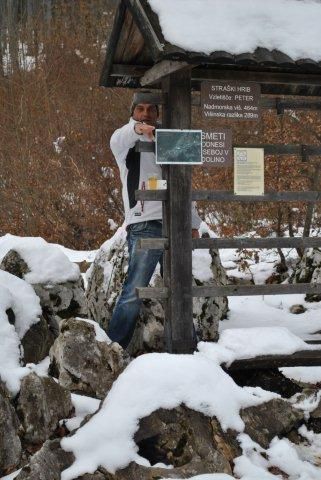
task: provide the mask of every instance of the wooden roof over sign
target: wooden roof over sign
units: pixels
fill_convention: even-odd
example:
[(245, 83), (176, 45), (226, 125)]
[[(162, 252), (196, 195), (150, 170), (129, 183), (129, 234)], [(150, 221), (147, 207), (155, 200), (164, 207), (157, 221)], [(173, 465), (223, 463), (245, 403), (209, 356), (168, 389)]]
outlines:
[(106, 56), (99, 84), (106, 87), (117, 87), (138, 88), (144, 86), (151, 88), (159, 88), (161, 79), (167, 75), (181, 69), (191, 68), (192, 87), (198, 91), (202, 80), (235, 80), (254, 81), (261, 84), (261, 93), (266, 94), (280, 94), (321, 96), (321, 62), (316, 62), (310, 59), (300, 59), (295, 61), (281, 51), (257, 48), (254, 53), (246, 53), (239, 55), (233, 55), (224, 51), (215, 51), (208, 55), (201, 52), (187, 51), (166, 41), (162, 33), (157, 16), (151, 9), (147, 0), (120, 0), (117, 9), (112, 30), (107, 47)]

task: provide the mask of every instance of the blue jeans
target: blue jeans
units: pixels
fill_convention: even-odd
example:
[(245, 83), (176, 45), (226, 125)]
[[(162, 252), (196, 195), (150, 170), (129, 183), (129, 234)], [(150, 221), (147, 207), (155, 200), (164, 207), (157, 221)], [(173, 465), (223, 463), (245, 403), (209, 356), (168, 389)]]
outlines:
[(127, 237), (129, 256), (129, 261), (127, 277), (124, 283), (122, 291), (110, 321), (107, 333), (111, 340), (120, 344), (123, 348), (127, 348), (133, 335), (140, 309), (142, 300), (137, 297), (136, 290), (137, 287), (147, 287), (153, 274), (158, 262), (162, 262), (162, 250), (137, 250), (136, 247), (137, 240), (141, 238), (158, 238), (162, 237), (162, 221), (154, 220), (129, 225)]

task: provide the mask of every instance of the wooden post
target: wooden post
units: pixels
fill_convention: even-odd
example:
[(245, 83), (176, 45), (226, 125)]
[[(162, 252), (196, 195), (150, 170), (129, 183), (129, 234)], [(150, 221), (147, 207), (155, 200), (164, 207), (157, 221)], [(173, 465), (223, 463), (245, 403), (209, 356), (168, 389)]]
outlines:
[[(192, 166), (170, 165), (164, 168), (164, 176), (167, 180), (168, 192), (168, 201), (164, 204), (163, 215), (163, 235), (169, 238), (169, 249), (165, 251), (164, 268), (164, 284), (169, 290), (169, 297), (166, 302), (165, 311), (165, 349), (171, 353), (192, 353), (196, 347), (193, 332), (192, 275), (192, 248), (191, 225), (191, 186)], [(191, 87), (190, 82), (191, 74), (189, 69), (169, 75), (163, 80), (162, 87), (166, 100), (163, 110), (163, 128), (184, 129), (189, 129), (191, 122)]]

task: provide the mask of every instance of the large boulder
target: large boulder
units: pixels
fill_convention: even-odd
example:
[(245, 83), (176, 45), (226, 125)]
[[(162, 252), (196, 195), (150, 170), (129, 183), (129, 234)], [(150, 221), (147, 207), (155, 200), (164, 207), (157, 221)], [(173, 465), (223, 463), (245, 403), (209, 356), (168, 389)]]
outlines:
[[(113, 238), (104, 243), (99, 251), (88, 273), (88, 282), (86, 293), (89, 316), (100, 324), (106, 331), (126, 276), (128, 261), (128, 252), (126, 242), (126, 233), (125, 229), (119, 229)], [(134, 336), (128, 348), (128, 352), (133, 355), (151, 351), (164, 351), (163, 327), (164, 319), (164, 310), (162, 304), (156, 300), (147, 300), (143, 302)], [(198, 337), (205, 341), (216, 340), (218, 336), (218, 322), (227, 316), (228, 305), (226, 296), (218, 298), (194, 298), (193, 303), (193, 318)], [(221, 264), (217, 250), (210, 250), (209, 252), (197, 251), (193, 253), (194, 264), (203, 266), (206, 262), (206, 275), (194, 268), (194, 284), (201, 286), (213, 284), (222, 285), (227, 284), (227, 278), (224, 269)], [(152, 279), (151, 284), (157, 286), (163, 284), (160, 276), (157, 272)]]
[(171, 410), (160, 409), (140, 421), (140, 427), (134, 438), (139, 448), (139, 454), (148, 459), (152, 465), (160, 463), (171, 465), (175, 468), (185, 467), (186, 473), (188, 470), (188, 465), (191, 464), (193, 469), (196, 464), (203, 465), (203, 470), (196, 473), (231, 473), (231, 467), (228, 460), (225, 457), (215, 446), (213, 438), (213, 431), (210, 418), (200, 413), (183, 406)]
[(68, 319), (60, 322), (60, 333), (50, 351), (51, 364), (50, 369), (51, 374), (59, 379), (60, 384), (71, 391), (77, 392), (96, 397), (100, 399), (104, 398), (110, 389), (114, 381), (123, 370), (128, 363), (128, 356), (118, 344), (109, 342), (106, 335), (95, 322), (90, 322), (80, 319)]
[(40, 377), (34, 373), (31, 373), (22, 379), (20, 393), (18, 401), (17, 412), (21, 419), (24, 429), (24, 440), (26, 443), (39, 444), (45, 442), (56, 429), (58, 425), (59, 420), (69, 417), (73, 410), (70, 392), (57, 383), (51, 377)]
[[(321, 248), (310, 248), (306, 249), (304, 254), (295, 267), (292, 275), (290, 281), (292, 283), (321, 283)], [(307, 294), (305, 300), (311, 302), (317, 301), (321, 301), (321, 294)]]
[(12, 405), (10, 404), (9, 395), (1, 381), (0, 383), (0, 476), (1, 476), (14, 469), (19, 464), (21, 456), (22, 450), (20, 439), (20, 434), (23, 432), (18, 418)]

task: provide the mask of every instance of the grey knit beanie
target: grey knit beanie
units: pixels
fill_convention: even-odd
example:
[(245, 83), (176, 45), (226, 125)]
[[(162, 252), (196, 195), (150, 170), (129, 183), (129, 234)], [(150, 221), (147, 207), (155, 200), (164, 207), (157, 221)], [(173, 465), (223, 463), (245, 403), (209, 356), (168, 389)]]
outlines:
[[(156, 94), (149, 90), (142, 90), (142, 91), (134, 93), (132, 102), (130, 108), (130, 115), (133, 116), (133, 113), (136, 106), (137, 105), (142, 103), (151, 104), (155, 105), (157, 111), (157, 115), (159, 115), (159, 108), (157, 103), (154, 103), (153, 98), (150, 97)], [(145, 94), (146, 95), (146, 99), (144, 99)]]

